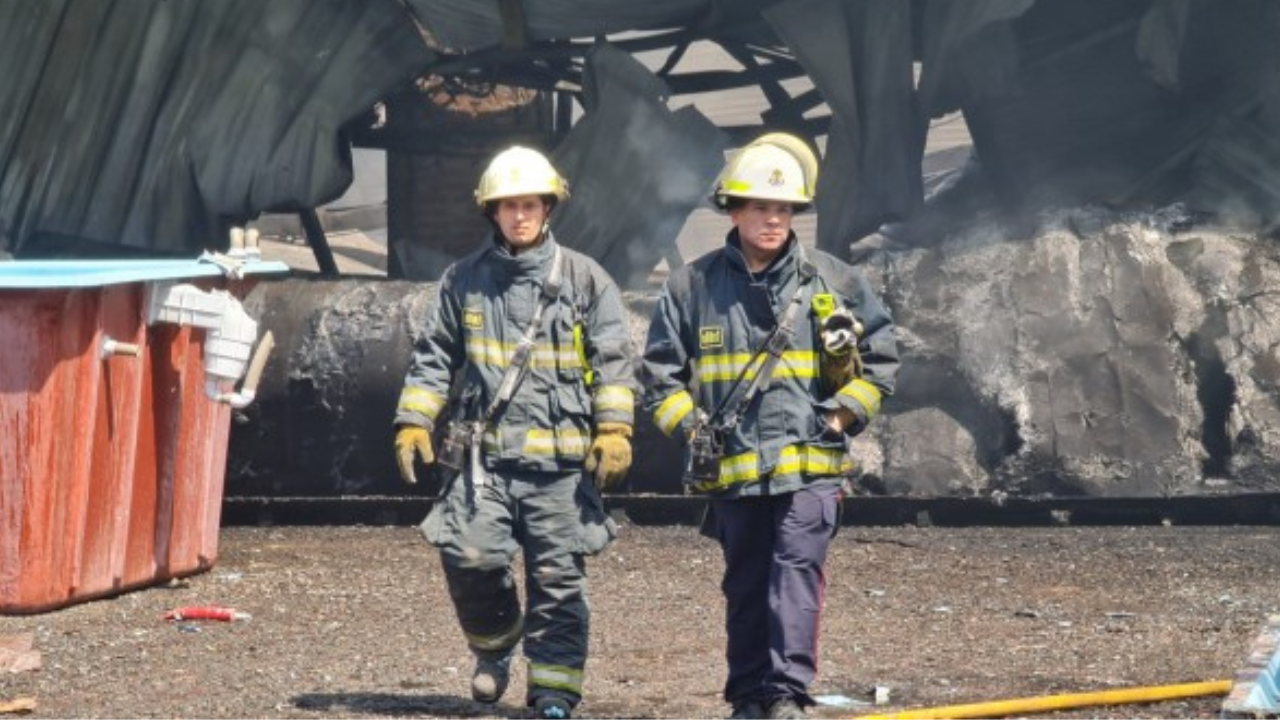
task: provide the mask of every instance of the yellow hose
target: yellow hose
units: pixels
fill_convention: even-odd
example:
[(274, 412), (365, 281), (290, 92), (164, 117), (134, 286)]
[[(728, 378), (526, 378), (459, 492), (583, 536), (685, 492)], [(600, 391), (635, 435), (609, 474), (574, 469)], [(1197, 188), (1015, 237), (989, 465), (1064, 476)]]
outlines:
[(854, 720), (960, 720), (970, 718), (995, 718), (1028, 713), (1045, 712), (1093, 706), (1152, 702), (1210, 695), (1226, 695), (1231, 689), (1233, 681), (1223, 680), (1084, 693), (1065, 694), (919, 709), (886, 714), (862, 716)]

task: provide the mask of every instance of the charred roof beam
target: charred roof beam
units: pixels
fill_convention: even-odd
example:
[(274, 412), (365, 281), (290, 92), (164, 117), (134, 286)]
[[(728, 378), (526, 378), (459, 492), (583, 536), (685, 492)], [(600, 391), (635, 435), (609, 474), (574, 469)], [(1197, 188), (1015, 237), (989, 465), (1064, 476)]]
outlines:
[[(803, 132), (807, 122), (803, 116), (804, 111), (792, 96), (781, 84), (781, 80), (807, 75), (795, 60), (785, 53), (775, 52), (768, 56), (769, 64), (762, 64), (756, 54), (765, 48), (721, 42), (721, 46), (738, 62), (746, 68), (746, 73), (755, 79), (771, 107), (760, 115), (771, 126), (783, 129)], [(789, 68), (789, 74), (779, 73), (775, 68)]]

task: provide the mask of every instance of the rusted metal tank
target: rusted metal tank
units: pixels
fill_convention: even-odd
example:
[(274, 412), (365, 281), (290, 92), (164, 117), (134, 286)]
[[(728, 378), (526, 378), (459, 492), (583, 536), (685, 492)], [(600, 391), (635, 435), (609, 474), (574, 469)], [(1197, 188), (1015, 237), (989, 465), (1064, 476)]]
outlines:
[[(193, 299), (209, 288), (225, 288), (232, 295), (246, 293), (252, 280), (226, 280), (217, 265), (184, 261), (0, 262), (0, 614), (41, 612), (209, 569), (216, 559), (231, 406), (208, 397), (217, 382), (214, 369), (206, 373), (210, 345), (222, 342), (215, 331), (191, 324), (147, 323), (159, 290), (179, 286)], [(257, 272), (285, 272), (286, 265), (260, 262)]]

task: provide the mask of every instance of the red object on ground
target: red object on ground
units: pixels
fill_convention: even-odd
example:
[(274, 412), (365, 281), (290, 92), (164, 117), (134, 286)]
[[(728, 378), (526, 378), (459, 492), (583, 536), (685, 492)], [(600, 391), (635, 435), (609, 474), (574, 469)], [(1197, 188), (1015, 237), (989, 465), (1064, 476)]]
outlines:
[[(12, 288), (0, 286), (0, 615), (43, 612), (209, 570), (216, 560), (231, 408), (206, 397), (204, 361), (205, 330), (166, 324), (147, 326), (148, 281), (90, 287)], [(253, 282), (202, 278), (194, 281), (205, 287), (226, 287), (243, 296)], [(138, 355), (100, 353), (105, 337), (138, 347)]]
[(164, 614), (163, 619), (172, 621), (191, 620), (213, 620), (226, 622), (252, 619), (249, 614), (231, 608), (219, 606), (188, 606), (168, 611)]

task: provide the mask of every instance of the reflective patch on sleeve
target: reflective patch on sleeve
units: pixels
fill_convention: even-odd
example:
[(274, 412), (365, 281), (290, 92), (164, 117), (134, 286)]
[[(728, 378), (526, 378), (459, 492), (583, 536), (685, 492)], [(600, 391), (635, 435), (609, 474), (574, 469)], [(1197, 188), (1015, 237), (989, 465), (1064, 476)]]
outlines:
[(421, 414), (434, 422), (445, 403), (445, 397), (420, 387), (406, 386), (402, 391), (398, 404), (399, 411)]
[[(499, 369), (504, 369), (509, 365), (519, 343), (503, 343), (493, 339), (478, 337), (469, 337), (466, 342), (467, 357), (473, 364), (490, 366)], [(530, 368), (557, 368), (567, 369), (583, 367), (576, 350), (570, 345), (556, 345), (548, 343), (536, 343), (529, 361)]]
[(593, 398), (594, 410), (598, 414), (604, 411), (624, 412), (630, 415), (634, 412), (634, 394), (631, 389), (624, 386), (610, 385), (604, 385), (597, 390)]
[[(740, 375), (747, 381), (753, 380), (767, 356), (747, 353), (725, 354), (705, 355), (697, 359), (696, 366), (699, 382), (707, 383), (735, 381)], [(784, 352), (774, 370), (772, 378), (812, 378), (818, 376), (818, 355), (815, 351), (789, 350)]]
[(533, 456), (569, 458), (581, 459), (585, 457), (590, 443), (590, 434), (575, 428), (542, 429), (532, 428), (525, 433), (522, 451), (525, 455)]
[(860, 405), (864, 410), (867, 421), (872, 420), (879, 413), (881, 404), (881, 392), (875, 385), (861, 378), (856, 378), (840, 389), (839, 394), (852, 399)]
[(657, 409), (654, 414), (654, 422), (665, 435), (671, 436), (682, 421), (694, 408), (692, 396), (686, 391), (682, 390), (668, 397)]

